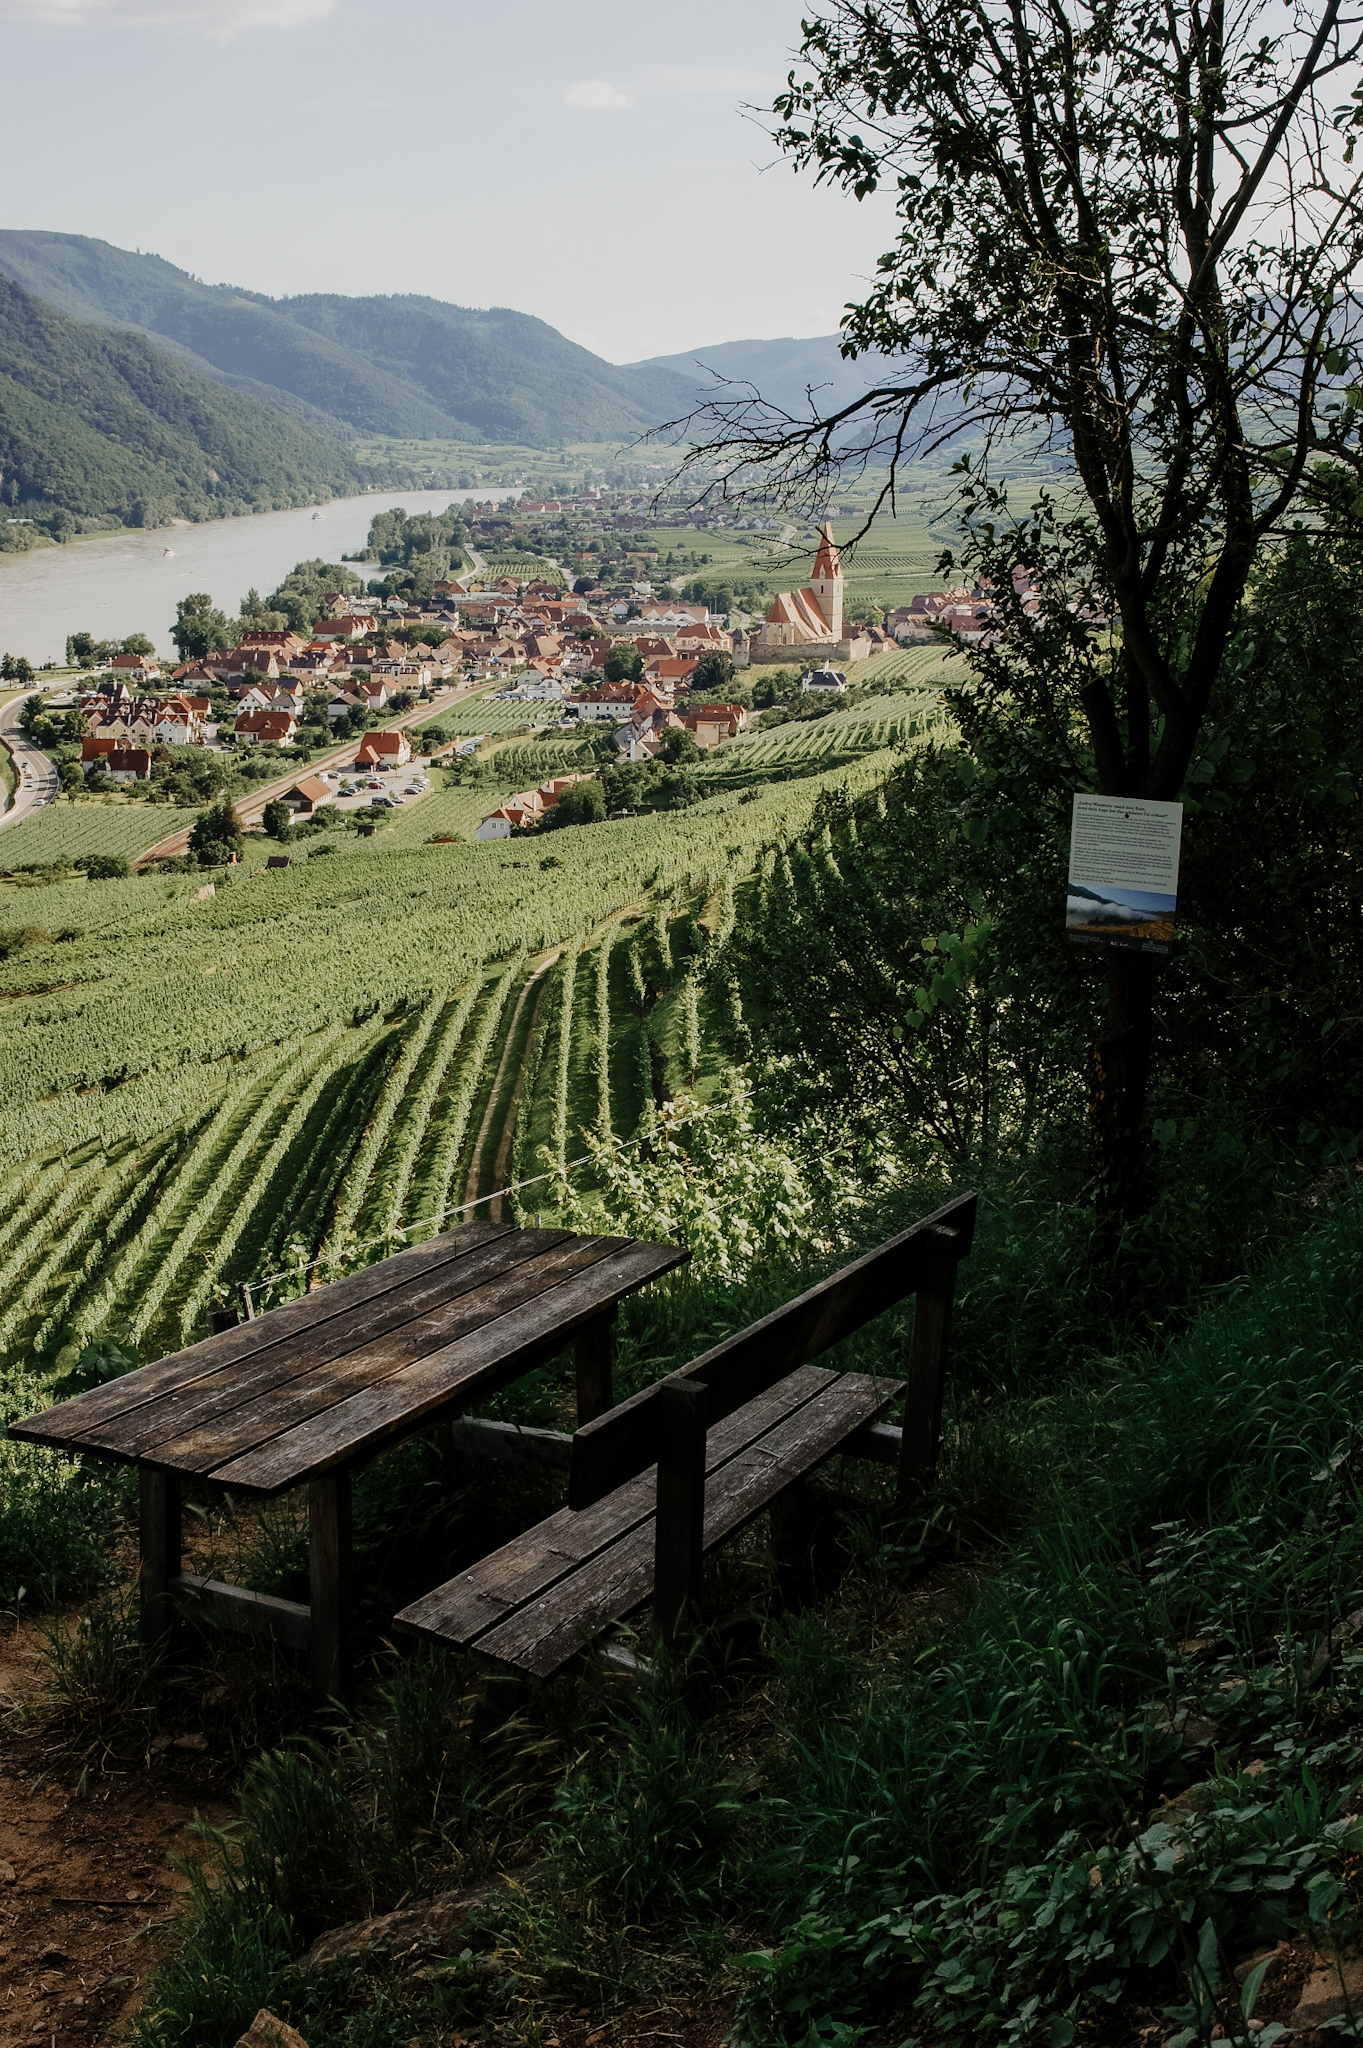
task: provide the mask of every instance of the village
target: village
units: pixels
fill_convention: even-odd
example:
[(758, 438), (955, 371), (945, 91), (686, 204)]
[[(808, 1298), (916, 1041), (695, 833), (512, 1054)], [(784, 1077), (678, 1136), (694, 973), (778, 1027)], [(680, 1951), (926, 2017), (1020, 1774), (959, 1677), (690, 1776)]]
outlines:
[[(616, 758), (631, 763), (707, 753), (748, 730), (752, 691), (729, 687), (740, 672), (798, 663), (801, 692), (835, 696), (846, 691), (846, 664), (951, 634), (969, 643), (994, 629), (994, 602), (987, 589), (921, 593), (874, 624), (845, 617), (845, 576), (831, 523), (825, 522), (808, 586), (778, 593), (760, 619), (711, 612), (706, 604), (654, 593), (648, 581), (612, 589), (581, 576), (570, 590), (547, 579), (472, 574), (434, 581), (428, 596), (327, 593), (310, 633), (248, 625), (234, 645), (167, 668), (151, 653), (115, 654), (87, 687), (46, 695), (44, 712), (77, 716), (81, 759), (63, 764), (60, 787), (67, 795), (150, 782), (157, 748), (206, 748), (243, 758), (252, 749), (309, 763), (320, 746), (330, 764), (291, 783), (282, 798), (296, 815), (326, 808), (392, 807), (430, 788), (424, 776), (392, 794), (384, 777), (413, 767), (412, 740), (395, 719), (457, 691), (525, 705), (529, 726), (610, 730)], [(536, 828), (579, 774), (516, 792), (487, 812), (476, 835), (485, 841)], [(477, 735), (426, 747), (455, 761), (477, 751)], [(1025, 609), (1037, 603), (1025, 573), (1018, 571), (1014, 591)], [(559, 512), (558, 503), (526, 500), (517, 511), (532, 516)], [(341, 774), (330, 750), (353, 738), (359, 741)]]

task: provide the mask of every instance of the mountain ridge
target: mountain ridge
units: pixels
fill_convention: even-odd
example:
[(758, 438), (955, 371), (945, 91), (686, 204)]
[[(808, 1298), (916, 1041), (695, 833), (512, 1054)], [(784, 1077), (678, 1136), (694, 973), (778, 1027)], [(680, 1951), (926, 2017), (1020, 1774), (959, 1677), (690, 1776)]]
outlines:
[(636, 439), (665, 419), (689, 411), (697, 396), (697, 382), (655, 365), (613, 365), (572, 343), (546, 323), (508, 308), (475, 310), (416, 295), (354, 298), (322, 293), (275, 300), (241, 287), (205, 284), (160, 257), (125, 251), (92, 238), (45, 231), (0, 230), (0, 273), (74, 320), (141, 331), (156, 343), (191, 352), (197, 369), (219, 381), (248, 379), (251, 393), (289, 410), (301, 403), (328, 421), (339, 439), (355, 433), (406, 439), (446, 439), (548, 446), (559, 442)]

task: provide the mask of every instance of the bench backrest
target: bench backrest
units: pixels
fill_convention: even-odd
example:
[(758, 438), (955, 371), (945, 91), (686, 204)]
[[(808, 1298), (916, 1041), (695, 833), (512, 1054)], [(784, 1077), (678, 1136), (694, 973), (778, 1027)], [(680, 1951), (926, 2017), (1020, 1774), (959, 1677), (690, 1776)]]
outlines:
[(973, 1243), (977, 1196), (973, 1192), (958, 1198), (661, 1381), (645, 1389), (579, 1429), (573, 1438), (569, 1482), (569, 1506), (584, 1509), (657, 1462), (665, 1401), (662, 1391), (676, 1381), (699, 1383), (706, 1389), (706, 1424), (712, 1426), (909, 1295), (936, 1285), (945, 1263), (951, 1270)]

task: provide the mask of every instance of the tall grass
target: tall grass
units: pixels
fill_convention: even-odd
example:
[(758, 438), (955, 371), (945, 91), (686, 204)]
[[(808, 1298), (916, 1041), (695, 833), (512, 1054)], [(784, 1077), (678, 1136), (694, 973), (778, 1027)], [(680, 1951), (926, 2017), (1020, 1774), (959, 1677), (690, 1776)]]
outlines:
[[(1252, 1755), (1311, 1757), (1321, 1778), (1320, 1726), (1363, 1712), (1363, 1694), (1320, 1717), (1305, 1674), (1326, 1629), (1363, 1599), (1356, 1412), (1363, 1384), (1358, 1273), (1362, 1211), (1355, 1200), (1283, 1253), (1256, 1288), (1205, 1312), (1174, 1345), (1116, 1362), (1043, 1408), (1045, 1462), (1055, 1478), (1047, 1508), (948, 1642), (922, 1655), (908, 1677), (880, 1681), (799, 1720), (777, 1825), (748, 1868), (748, 1895), (784, 1933), (785, 2002), (748, 2022), (749, 2038), (804, 2038), (810, 2010), (849, 1999), (849, 1976), (829, 1959), (859, 1956), (866, 1922), (938, 1895), (933, 1924), (951, 1919), (942, 1896), (962, 1893), (978, 1925), (993, 1925), (997, 1889), (1078, 1844), (1091, 1861), (1099, 1844), (1139, 1840), (1145, 1814), (1160, 1794)], [(1251, 1875), (1232, 1926), (1248, 1927), (1261, 1896)], [(1205, 1730), (1192, 1754), (1178, 1738), (1186, 1714)], [(1201, 1673), (1195, 1658), (1218, 1643), (1222, 1659)], [(785, 1642), (777, 1658), (799, 1670), (799, 1644)], [(980, 2039), (1003, 2029), (1000, 2007), (988, 2026), (975, 2014)], [(1258, 1791), (1296, 1797), (1271, 1776)]]

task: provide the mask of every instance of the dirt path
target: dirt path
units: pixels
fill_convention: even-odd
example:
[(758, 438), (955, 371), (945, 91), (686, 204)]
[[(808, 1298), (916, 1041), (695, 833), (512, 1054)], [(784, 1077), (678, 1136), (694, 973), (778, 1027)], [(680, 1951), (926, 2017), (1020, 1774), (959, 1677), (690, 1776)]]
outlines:
[[(0, 1736), (0, 2046), (109, 2042), (144, 2000), (156, 1969), (175, 1944), (173, 1921), (188, 1884), (171, 1866), (172, 1857), (198, 1854), (200, 1844), (189, 1828), (195, 1812), (217, 1824), (230, 1818), (227, 1770), (206, 1752), (201, 1737), (162, 1736), (147, 1755), (92, 1762), (82, 1785), (80, 1761), (60, 1755), (49, 1732), (16, 1726)], [(0, 1616), (0, 1697), (21, 1701), (40, 1685), (34, 1662), (40, 1638), (33, 1624)]]
[[(485, 1149), (501, 1097), (507, 1068), (516, 1039), (525, 1005), (532, 991), (557, 960), (561, 949), (556, 949), (548, 955), (523, 984), (505, 1038), (502, 1053), (471, 1157), (464, 1192), (465, 1209), (476, 1200), (482, 1191)], [(489, 1207), (489, 1220), (500, 1221), (501, 1203)]]

